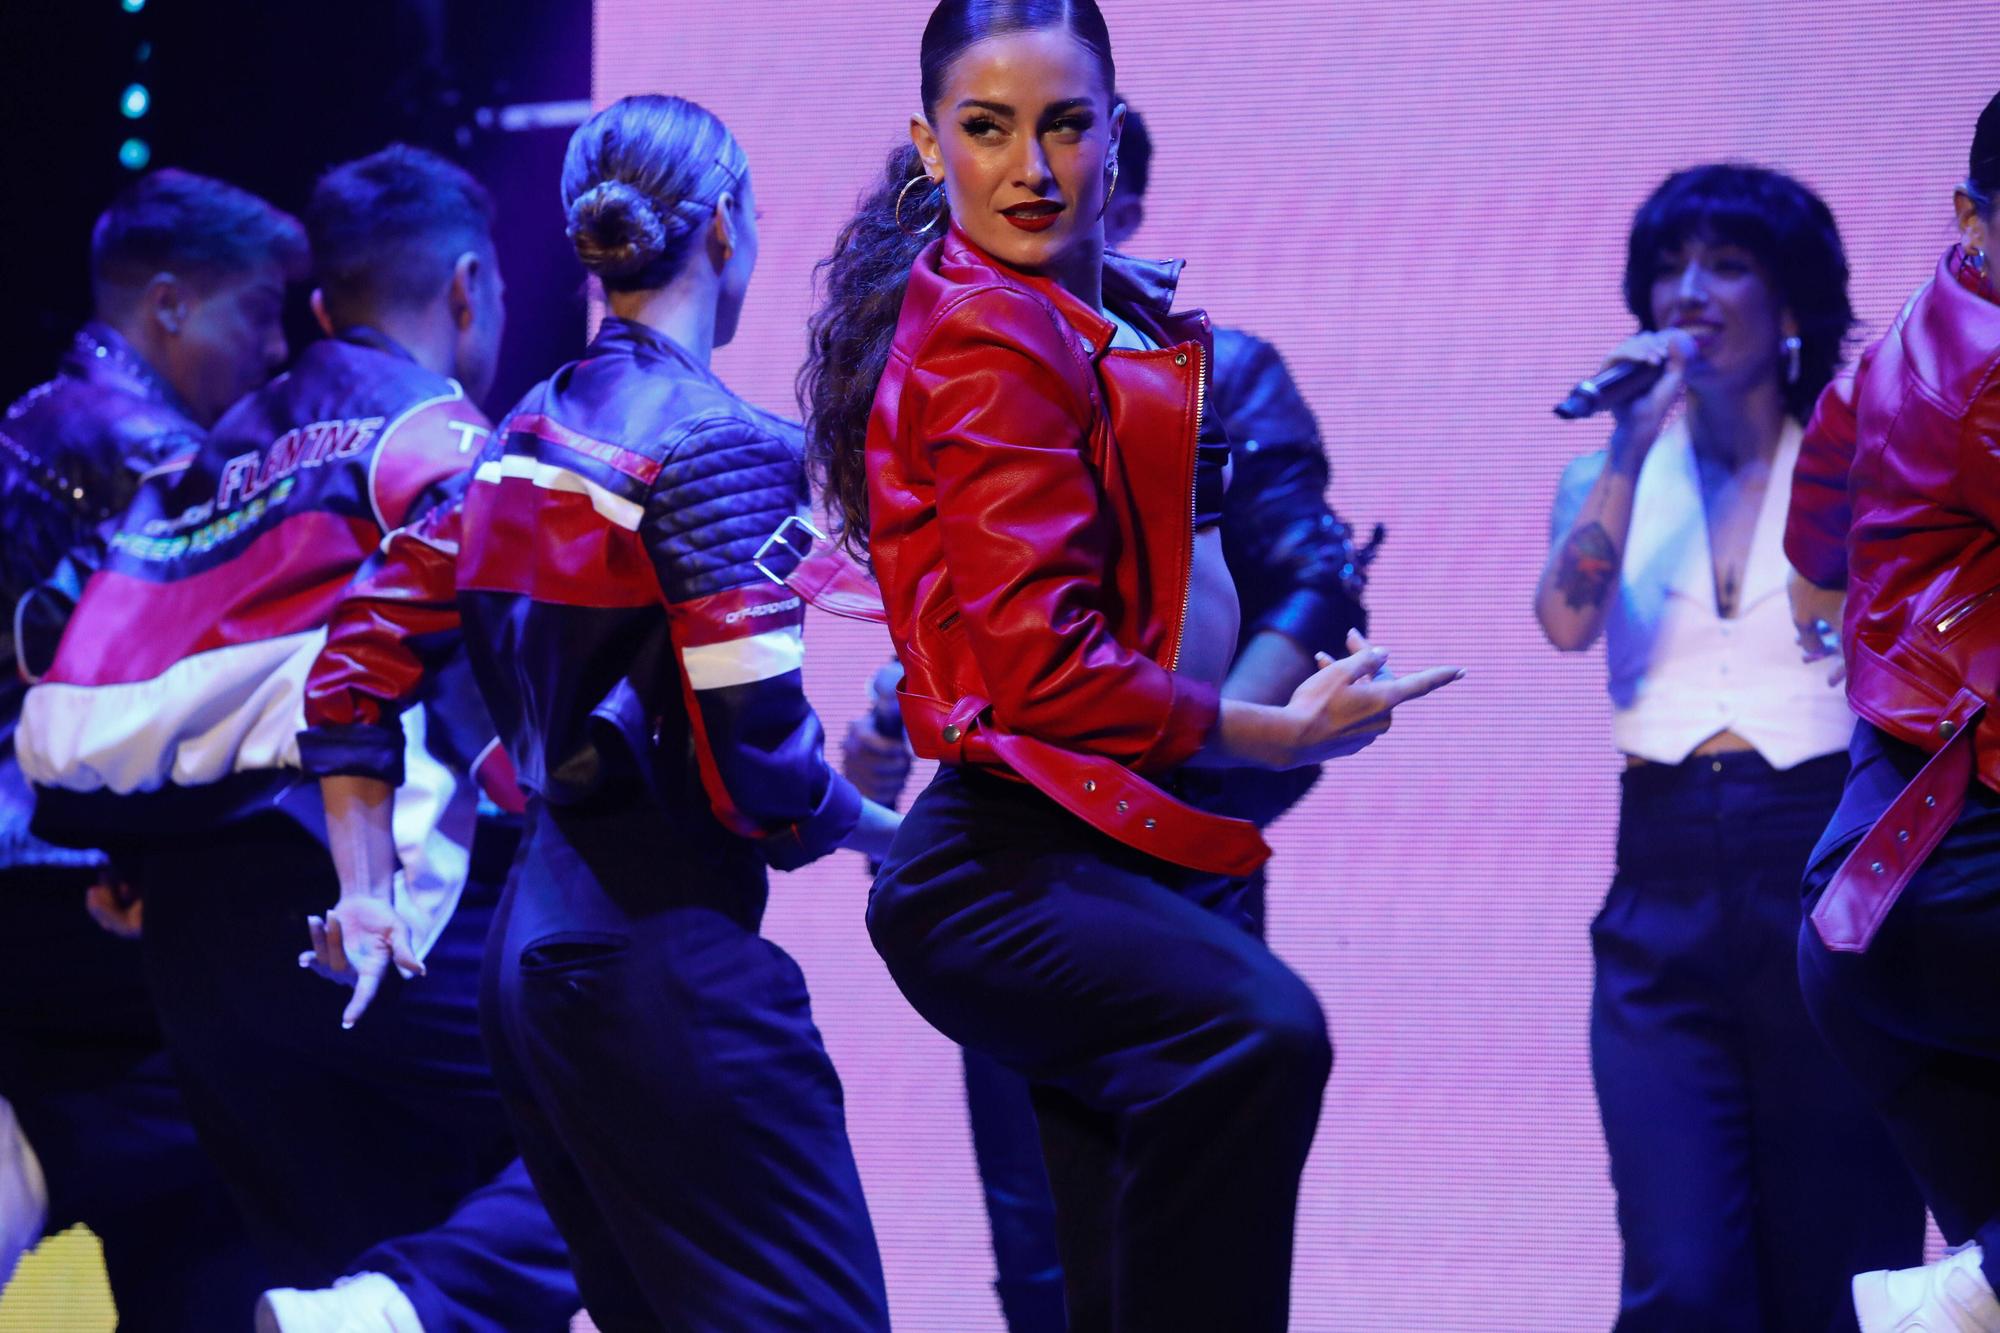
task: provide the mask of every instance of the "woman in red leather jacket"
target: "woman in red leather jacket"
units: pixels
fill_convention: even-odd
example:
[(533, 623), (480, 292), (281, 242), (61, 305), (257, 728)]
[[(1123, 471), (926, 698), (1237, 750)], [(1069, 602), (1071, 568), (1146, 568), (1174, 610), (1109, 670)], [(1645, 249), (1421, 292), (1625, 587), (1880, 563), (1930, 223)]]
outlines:
[(1799, 458), (1786, 552), (1808, 585), (1794, 584), (1794, 610), (1807, 643), (1839, 619), (1857, 727), (1847, 788), (1806, 875), (1810, 919), (1800, 935), (1801, 981), (1816, 1023), (1882, 1114), (1947, 1239), (1963, 1247), (1936, 1266), (1857, 1275), (1853, 1287), (1863, 1333), (1921, 1329), (2000, 1330), (2000, 1037), (2000, 678), (2000, 392), (2000, 285), (1995, 282), (1994, 245), (2000, 241), (2000, 96), (1979, 117), (1968, 176), (1955, 195), (1960, 238), (1884, 337), (1864, 354), (1852, 385), (1834, 384), (1821, 399)]
[(1054, 1187), (1072, 1330), (1277, 1330), (1286, 1326), (1295, 1199), (1332, 1054), (1317, 999), (1248, 929), (1222, 878), (1252, 871), (1266, 850), (1252, 825), (1197, 812), (1162, 790), (1191, 761), (1287, 768), (1356, 749), (1386, 728), (1393, 706), (1457, 678), (1448, 668), (1395, 679), (1368, 645), (1317, 673), (1282, 707), (1218, 699), (1237, 635), (1237, 608), (1215, 528), (1228, 449), (1205, 410), (1210, 343), (1205, 318), (1169, 311), (1176, 269), (1106, 256), (1102, 224), (1122, 121), (1107, 30), (1092, 0), (944, 0), (922, 38), (922, 110), (886, 181), (839, 238), (804, 380), (811, 448), (850, 546), (871, 556), (904, 672), (901, 708), (917, 753), (945, 761), (896, 838), (870, 898), (870, 934), (907, 998), (938, 1029), (1030, 1078)]

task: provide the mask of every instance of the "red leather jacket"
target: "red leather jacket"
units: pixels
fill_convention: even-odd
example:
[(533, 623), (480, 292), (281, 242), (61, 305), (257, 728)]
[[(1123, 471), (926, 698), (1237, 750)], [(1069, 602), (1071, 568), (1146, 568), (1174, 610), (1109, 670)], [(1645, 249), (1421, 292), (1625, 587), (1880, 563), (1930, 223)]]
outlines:
[(1865, 352), (1852, 380), (1829, 387), (1808, 426), (1795, 473), (1785, 550), (1793, 566), (1814, 584), (1847, 590), (1843, 632), (1850, 704), (1858, 715), (1890, 736), (1933, 755), (1860, 840), (1829, 882), (1811, 919), (1829, 949), (1865, 950), (1901, 891), (1956, 820), (1972, 776), (2000, 791), (2000, 597), (2000, 364), (2000, 304), (1992, 287), (1953, 249), (1883, 338)]
[[(2000, 699), (2000, 534), (2000, 304), (1986, 281), (1966, 269), (1956, 248), (1942, 257), (1935, 278), (1916, 293), (1889, 332), (1864, 354), (1852, 382), (1832, 385), (1817, 406), (1798, 460), (1785, 548), (1794, 567), (1817, 585), (1848, 588), (1844, 627), (1850, 702), (1858, 714), (1897, 739), (1935, 752), (1956, 730), (1952, 703), (1968, 687), (1987, 706)], [(1974, 740), (1981, 780), (2000, 790), (2000, 716), (1989, 706)]]
[(868, 433), (872, 558), (904, 676), (901, 704), (914, 749), (927, 758), (992, 767), (1028, 780), (1103, 832), (1170, 861), (1223, 874), (1248, 874), (1269, 854), (1253, 825), (1194, 811), (1144, 779), (1180, 766), (1202, 747), (1220, 708), (1216, 687), (1175, 673), (1191, 583), (1195, 446), (1203, 428), (1211, 342), (1205, 315), (1169, 311), (1179, 267), (1107, 258), (1105, 300), (1160, 346), (1158, 351), (1108, 351), (1115, 326), (1053, 282), (999, 265), (954, 228), (915, 261)]

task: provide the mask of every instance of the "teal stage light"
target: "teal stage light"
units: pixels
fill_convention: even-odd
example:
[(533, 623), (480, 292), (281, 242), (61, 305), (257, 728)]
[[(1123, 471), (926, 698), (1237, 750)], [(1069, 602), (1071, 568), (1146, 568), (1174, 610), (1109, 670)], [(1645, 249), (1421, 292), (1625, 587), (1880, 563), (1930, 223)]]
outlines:
[(120, 164), (127, 169), (135, 172), (144, 170), (150, 161), (151, 151), (149, 144), (143, 139), (133, 137), (125, 140), (120, 146), (118, 153)]
[(137, 14), (145, 8), (146, 0), (121, 0), (121, 7), (126, 13)]
[(120, 103), (121, 111), (127, 118), (136, 119), (145, 116), (150, 108), (151, 99), (149, 91), (144, 84), (134, 83), (126, 88), (121, 96)]

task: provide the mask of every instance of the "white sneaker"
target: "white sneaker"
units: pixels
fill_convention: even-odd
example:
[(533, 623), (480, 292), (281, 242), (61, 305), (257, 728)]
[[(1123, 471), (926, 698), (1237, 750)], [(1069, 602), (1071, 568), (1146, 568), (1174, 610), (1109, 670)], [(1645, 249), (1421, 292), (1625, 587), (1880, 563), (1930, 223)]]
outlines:
[(1852, 1281), (1853, 1298), (1862, 1333), (2000, 1333), (2000, 1303), (1981, 1269), (1982, 1251), (1977, 1244), (1967, 1246), (1933, 1265), (1896, 1271), (1880, 1270), (1856, 1275)]
[(0, 1097), (0, 1288), (5, 1286), (21, 1258), (41, 1241), (47, 1222), (47, 1186), (38, 1159), (20, 1130), (10, 1104)]
[(256, 1333), (424, 1333), (416, 1311), (402, 1290), (385, 1275), (369, 1272), (339, 1278), (331, 1288), (317, 1290), (275, 1289), (263, 1293), (256, 1310)]

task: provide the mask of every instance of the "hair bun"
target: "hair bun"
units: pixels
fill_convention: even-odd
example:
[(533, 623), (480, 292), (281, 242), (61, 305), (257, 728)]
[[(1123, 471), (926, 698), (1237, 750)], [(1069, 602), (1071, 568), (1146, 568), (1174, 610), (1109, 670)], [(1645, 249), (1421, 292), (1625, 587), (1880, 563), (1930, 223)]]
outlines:
[(610, 179), (597, 184), (576, 199), (569, 208), (567, 232), (580, 262), (594, 274), (613, 280), (633, 276), (664, 257), (667, 246), (666, 229), (657, 207), (630, 183)]

